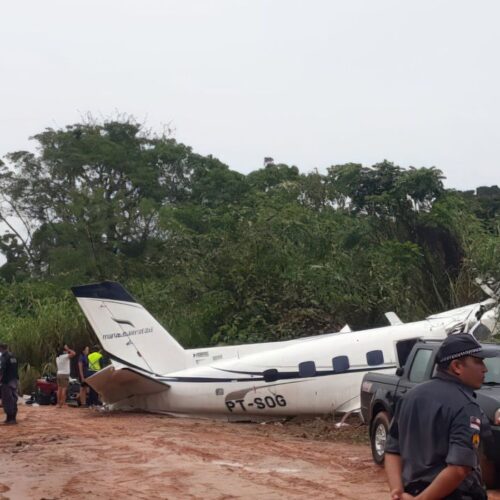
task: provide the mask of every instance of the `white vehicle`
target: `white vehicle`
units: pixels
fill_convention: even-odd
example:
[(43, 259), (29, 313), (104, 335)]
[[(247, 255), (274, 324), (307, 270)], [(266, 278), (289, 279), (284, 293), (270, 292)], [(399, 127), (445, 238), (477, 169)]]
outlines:
[(431, 316), (420, 322), (403, 324), (394, 313), (387, 314), (393, 326), (353, 332), (347, 331), (281, 342), (193, 349), (184, 349), (119, 283), (104, 282), (75, 287), (72, 291), (112, 363), (89, 378), (89, 383), (113, 409), (135, 409), (180, 415), (197, 415), (209, 417), (223, 417), (232, 420), (257, 420), (264, 418), (300, 415), (321, 415), (335, 413), (348, 413), (359, 409), (360, 383), (366, 371), (394, 373), (397, 367), (403, 365), (414, 342), (421, 337), (442, 339), (459, 324), (468, 328), (477, 321), (475, 315), (482, 308), (489, 307), (482, 320), (491, 329), (498, 313), (491, 300)]

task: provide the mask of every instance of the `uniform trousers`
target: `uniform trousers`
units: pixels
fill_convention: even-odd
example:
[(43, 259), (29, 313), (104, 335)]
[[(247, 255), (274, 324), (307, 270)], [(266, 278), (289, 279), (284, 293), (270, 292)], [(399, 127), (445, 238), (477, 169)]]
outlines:
[(15, 420), (17, 413), (17, 398), (18, 400), (17, 392), (18, 380), (13, 380), (6, 383), (2, 383), (1, 388), (1, 395), (2, 403), (4, 411), (7, 416), (7, 421)]

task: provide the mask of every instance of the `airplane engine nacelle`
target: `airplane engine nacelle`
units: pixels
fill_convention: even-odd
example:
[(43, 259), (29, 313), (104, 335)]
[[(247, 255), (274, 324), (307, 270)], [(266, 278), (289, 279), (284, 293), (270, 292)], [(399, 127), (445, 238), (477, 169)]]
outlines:
[(481, 324), (487, 328), (491, 332), (491, 336), (495, 336), (500, 335), (500, 304), (499, 306), (494, 307), (485, 313), (481, 318)]

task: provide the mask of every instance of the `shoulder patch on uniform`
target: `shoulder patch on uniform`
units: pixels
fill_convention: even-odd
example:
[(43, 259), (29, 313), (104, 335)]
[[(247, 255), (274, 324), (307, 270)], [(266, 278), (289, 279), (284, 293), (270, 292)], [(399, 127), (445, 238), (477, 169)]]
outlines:
[(477, 417), (471, 416), (470, 419), (470, 428), (475, 429), (473, 430), (480, 431), (481, 429), (481, 419)]
[(472, 438), (472, 443), (475, 448), (478, 448), (480, 443), (480, 435), (478, 434), (474, 434)]

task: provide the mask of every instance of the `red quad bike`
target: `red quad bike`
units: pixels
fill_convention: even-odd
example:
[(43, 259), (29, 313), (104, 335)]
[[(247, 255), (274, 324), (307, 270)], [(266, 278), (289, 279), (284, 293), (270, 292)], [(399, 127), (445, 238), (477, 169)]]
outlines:
[[(47, 375), (37, 380), (35, 386), (35, 392), (32, 398), (35, 402), (41, 405), (55, 405), (57, 401), (57, 387), (56, 377)], [(78, 398), (80, 389), (80, 383), (74, 379), (70, 379), (70, 381), (67, 392), (67, 403), (73, 405), (78, 406), (79, 404)]]

